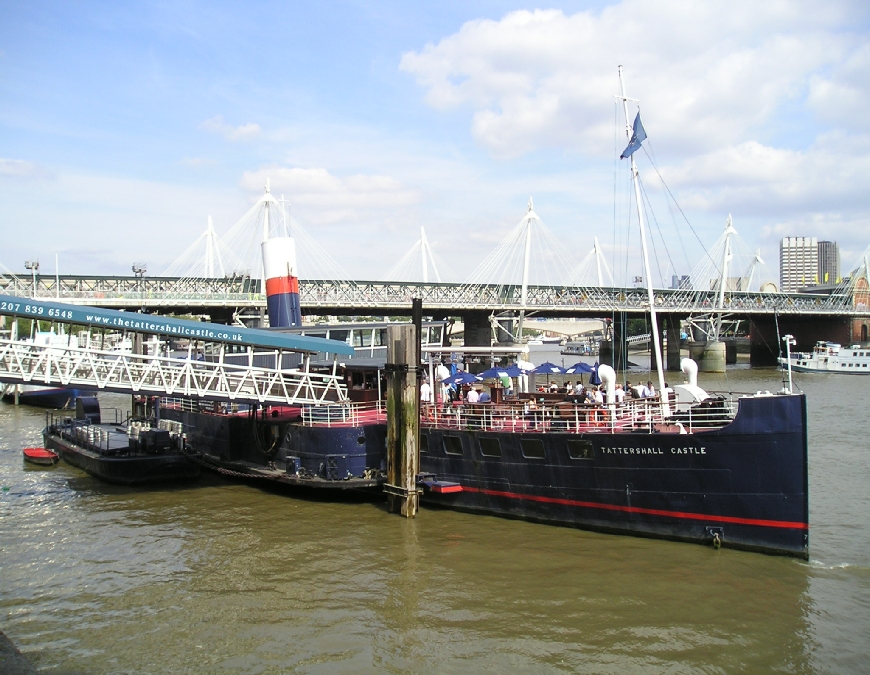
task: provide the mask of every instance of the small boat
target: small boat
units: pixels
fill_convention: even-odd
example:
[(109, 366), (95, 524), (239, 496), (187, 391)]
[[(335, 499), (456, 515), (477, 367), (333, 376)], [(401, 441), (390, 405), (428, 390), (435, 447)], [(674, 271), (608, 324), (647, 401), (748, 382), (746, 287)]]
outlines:
[(23, 448), (23, 454), (25, 461), (38, 465), (49, 466), (56, 464), (59, 460), (59, 455), (53, 451), (40, 447)]
[(815, 346), (812, 353), (798, 352), (789, 353), (786, 357), (779, 357), (780, 364), (784, 367), (790, 366), (793, 371), (800, 372), (811, 372), (857, 374), (870, 374), (870, 347), (863, 347), (855, 345), (843, 349), (840, 344), (824, 341), (818, 341)]
[(194, 479), (200, 474), (200, 467), (188, 456), (185, 435), (180, 424), (166, 420), (123, 418), (116, 409), (112, 423), (104, 423), (97, 398), (77, 398), (75, 418), (47, 413), (48, 422), (43, 432), (45, 445), (59, 454), (66, 462), (83, 470), (92, 476), (111, 483), (129, 485)]

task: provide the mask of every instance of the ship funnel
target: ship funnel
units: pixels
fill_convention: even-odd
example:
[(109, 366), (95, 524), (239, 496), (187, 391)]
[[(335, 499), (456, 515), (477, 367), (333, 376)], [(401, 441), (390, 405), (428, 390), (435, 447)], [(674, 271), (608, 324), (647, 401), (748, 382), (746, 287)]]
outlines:
[(295, 239), (288, 237), (274, 237), (266, 240), (261, 244), (265, 278), (268, 314), (271, 327), (299, 327), (302, 323), (296, 260)]
[(698, 366), (696, 362), (688, 357), (681, 360), (680, 366), (681, 370), (687, 377), (688, 384), (694, 387), (697, 387), (697, 380)]
[(598, 368), (598, 375), (605, 387), (606, 397), (606, 403), (609, 405), (615, 403), (615, 390), (616, 374), (614, 370), (611, 366), (602, 363)]

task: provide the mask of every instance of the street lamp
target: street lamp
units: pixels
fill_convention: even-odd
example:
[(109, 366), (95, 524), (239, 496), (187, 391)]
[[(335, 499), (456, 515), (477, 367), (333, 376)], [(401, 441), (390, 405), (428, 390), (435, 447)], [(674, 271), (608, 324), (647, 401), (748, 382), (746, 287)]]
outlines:
[(32, 297), (36, 298), (36, 276), (38, 273), (39, 267), (39, 263), (38, 259), (33, 261), (25, 261), (24, 265), (27, 270), (31, 271), (32, 277)]
[(146, 274), (147, 270), (147, 263), (133, 263), (132, 270), (135, 276), (141, 278)]

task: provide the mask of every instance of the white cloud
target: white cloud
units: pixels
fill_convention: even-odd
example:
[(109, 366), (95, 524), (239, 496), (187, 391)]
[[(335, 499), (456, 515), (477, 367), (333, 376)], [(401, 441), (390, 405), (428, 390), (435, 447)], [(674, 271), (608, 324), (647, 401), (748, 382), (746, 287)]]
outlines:
[(322, 168), (306, 168), (274, 166), (245, 172), (241, 180), (241, 187), (259, 196), (268, 177), (273, 194), (284, 193), (294, 207), (299, 206), (305, 211), (304, 220), (314, 223), (327, 224), (365, 220), (373, 211), (400, 209), (418, 204), (421, 197), (419, 192), (388, 176), (378, 175), (353, 175), (341, 178)]
[(53, 174), (45, 167), (37, 163), (28, 161), (13, 159), (0, 158), (0, 177), (6, 177), (24, 179), (40, 179), (53, 177)]
[(682, 189), (684, 207), (706, 211), (725, 211), (739, 209), (758, 215), (766, 214), (778, 216), (827, 212), (839, 214), (865, 212), (867, 207), (866, 177), (870, 171), (870, 136), (856, 138), (837, 133), (823, 136), (805, 151), (777, 148), (749, 141), (685, 160), (681, 165), (667, 169), (667, 179), (672, 188)]
[(255, 123), (249, 123), (237, 126), (233, 126), (226, 123), (221, 115), (219, 115), (202, 122), (199, 126), (203, 130), (223, 136), (226, 140), (233, 141), (240, 141), (249, 140), (257, 136), (261, 133), (261, 129), (259, 125)]
[(659, 145), (694, 153), (745, 140), (747, 132), (767, 122), (785, 101), (800, 97), (812, 78), (860, 48), (864, 40), (841, 29), (848, 14), (834, 3), (758, 3), (747, 0), (728, 3), (694, 3), (654, 0), (627, 0), (596, 13), (589, 11), (567, 16), (557, 10), (516, 11), (498, 21), (480, 20), (468, 22), (456, 33), (417, 52), (404, 53), (400, 67), (427, 89), (426, 102), (439, 109), (467, 105), (473, 110), (472, 129), (475, 139), (496, 156), (513, 157), (543, 147), (565, 148), (601, 154), (613, 152), (613, 94), (617, 93), (616, 64), (626, 66), (628, 95), (643, 100), (648, 129)]

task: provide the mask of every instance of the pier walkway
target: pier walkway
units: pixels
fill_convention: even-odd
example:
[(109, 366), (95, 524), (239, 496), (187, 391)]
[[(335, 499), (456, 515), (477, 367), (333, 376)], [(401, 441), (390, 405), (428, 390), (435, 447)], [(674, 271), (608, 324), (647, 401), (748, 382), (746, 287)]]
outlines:
[[(281, 405), (315, 404), (346, 399), (346, 386), (335, 373), (309, 373), (310, 358), (354, 354), (353, 348), (340, 341), (230, 326), (0, 295), (0, 382), (74, 388), (157, 396), (193, 397), (203, 399)], [(254, 366), (254, 353), (273, 355), (272, 367)]]

